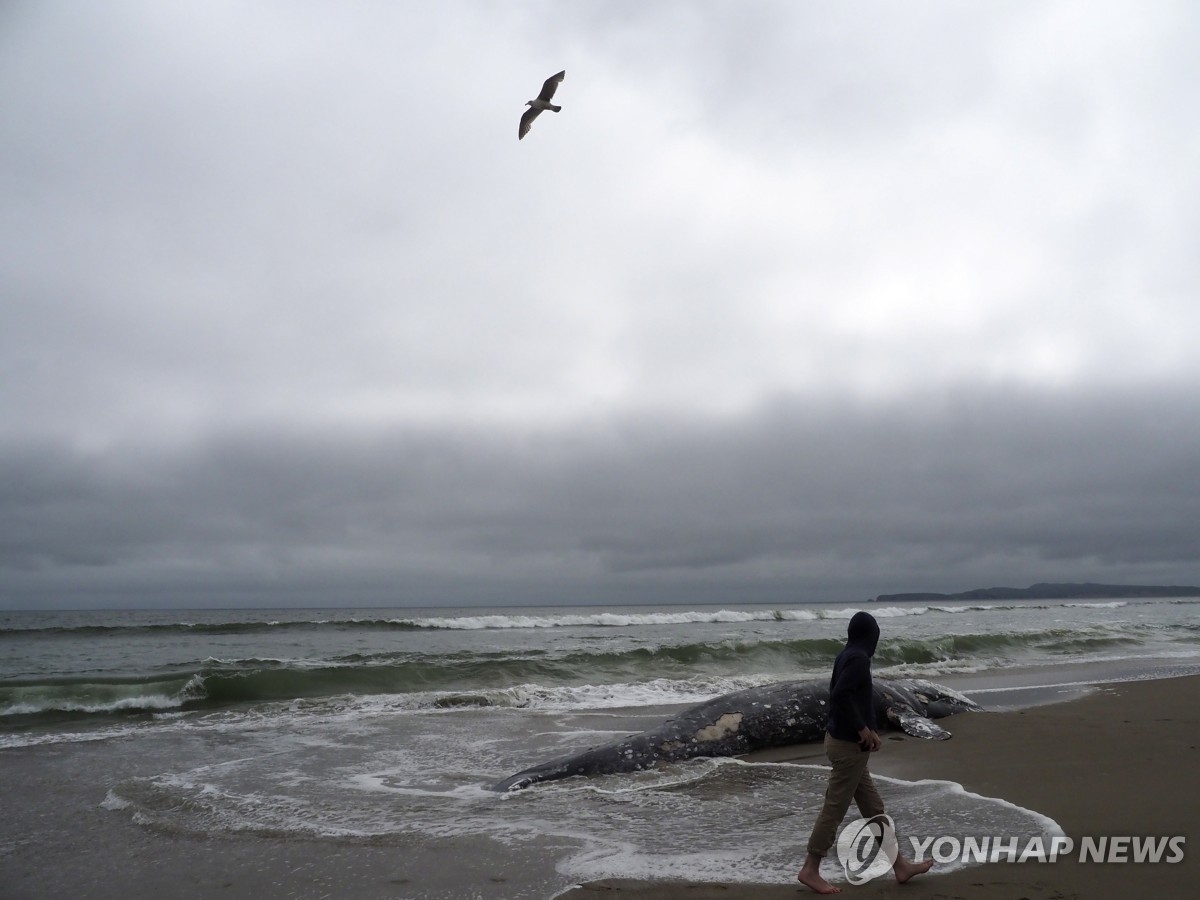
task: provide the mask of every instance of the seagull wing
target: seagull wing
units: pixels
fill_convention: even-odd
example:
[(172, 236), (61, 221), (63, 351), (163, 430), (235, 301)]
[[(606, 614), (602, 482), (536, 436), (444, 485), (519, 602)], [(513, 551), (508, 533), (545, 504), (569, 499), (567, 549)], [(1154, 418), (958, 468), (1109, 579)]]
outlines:
[(520, 120), (519, 131), (519, 139), (522, 139), (529, 131), (533, 122), (541, 112), (541, 110), (533, 107), (531, 107), (524, 112)]
[(539, 100), (547, 102), (551, 100), (554, 95), (559, 83), (563, 81), (565, 77), (565, 69), (547, 79), (544, 83), (538, 98)]

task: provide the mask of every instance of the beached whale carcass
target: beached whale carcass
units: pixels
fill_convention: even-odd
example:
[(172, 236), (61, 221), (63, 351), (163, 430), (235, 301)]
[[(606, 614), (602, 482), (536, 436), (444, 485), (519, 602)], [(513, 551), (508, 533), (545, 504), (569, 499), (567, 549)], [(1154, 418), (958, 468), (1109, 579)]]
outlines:
[[(518, 772), (493, 786), (498, 791), (517, 790), (536, 783), (569, 777), (641, 771), (659, 764), (699, 757), (732, 757), (762, 749), (823, 739), (828, 712), (828, 681), (786, 681), (730, 693), (694, 707), (648, 731), (628, 736)], [(932, 720), (981, 707), (960, 693), (925, 680), (874, 680), (873, 687), (877, 724), (881, 728), (891, 727), (924, 739), (943, 740), (952, 736)]]

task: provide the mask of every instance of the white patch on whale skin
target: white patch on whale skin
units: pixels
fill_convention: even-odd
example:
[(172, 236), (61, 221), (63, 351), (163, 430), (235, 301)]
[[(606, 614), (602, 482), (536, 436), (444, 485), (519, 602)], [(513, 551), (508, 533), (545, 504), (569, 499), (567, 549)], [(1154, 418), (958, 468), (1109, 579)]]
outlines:
[(740, 713), (728, 713), (723, 715), (712, 724), (696, 732), (695, 739), (699, 741), (709, 741), (718, 740), (736, 732), (739, 728), (744, 714)]

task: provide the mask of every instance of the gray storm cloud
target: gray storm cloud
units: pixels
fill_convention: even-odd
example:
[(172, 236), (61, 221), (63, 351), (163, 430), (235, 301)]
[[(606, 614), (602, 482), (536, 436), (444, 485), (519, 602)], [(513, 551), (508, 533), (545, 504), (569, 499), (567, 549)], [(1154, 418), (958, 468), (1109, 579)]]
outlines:
[(219, 588), (235, 593), (298, 596), (314, 603), (337, 583), (378, 602), (465, 602), (472, 590), (545, 601), (547, 586), (583, 597), (638, 601), (679, 590), (713, 601), (845, 599), (936, 583), (965, 587), (1015, 570), (1046, 578), (1065, 570), (1089, 577), (1184, 580), (1198, 547), (1190, 523), (1199, 510), (1187, 487), (1200, 475), (1200, 433), (1181, 396), (1147, 406), (1138, 397), (1062, 397), (1054, 400), (982, 393), (902, 408), (813, 407), (783, 400), (735, 421), (627, 419), (579, 428), (519, 432), (461, 428), (325, 434), (310, 432), (229, 434), (175, 453), (70, 456), (33, 447), (4, 464), (5, 507), (3, 564), (14, 583), (58, 589), (171, 586), (189, 597)]

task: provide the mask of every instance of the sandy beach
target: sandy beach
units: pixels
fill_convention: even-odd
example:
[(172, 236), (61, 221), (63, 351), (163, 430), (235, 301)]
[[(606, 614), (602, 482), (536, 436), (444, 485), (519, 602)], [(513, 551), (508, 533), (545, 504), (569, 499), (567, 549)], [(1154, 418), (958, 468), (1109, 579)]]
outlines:
[[(1200, 676), (1105, 685), (1076, 700), (1017, 711), (970, 713), (947, 722), (955, 737), (945, 742), (926, 742), (908, 738), (887, 740), (870, 765), (874, 773), (912, 780), (927, 778), (956, 781), (970, 791), (1007, 800), (1052, 817), (1075, 842), (1074, 852), (1053, 862), (992, 863), (924, 877), (900, 886), (887, 877), (858, 886), (842, 885), (845, 896), (925, 898), (1015, 898), (1067, 900), (1079, 898), (1195, 896), (1198, 785), (1200, 760)], [(816, 896), (802, 886), (630, 881), (611, 879), (582, 885), (559, 895), (566, 900), (593, 898), (660, 898), (664, 900), (774, 900), (785, 897)], [(1079, 848), (1084, 836), (1185, 836), (1184, 859), (1177, 863), (1080, 863)], [(789, 754), (799, 762), (820, 762), (813, 748), (804, 747)], [(806, 835), (796, 835), (798, 870)]]

